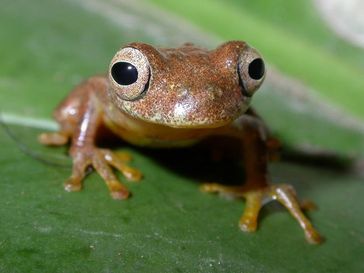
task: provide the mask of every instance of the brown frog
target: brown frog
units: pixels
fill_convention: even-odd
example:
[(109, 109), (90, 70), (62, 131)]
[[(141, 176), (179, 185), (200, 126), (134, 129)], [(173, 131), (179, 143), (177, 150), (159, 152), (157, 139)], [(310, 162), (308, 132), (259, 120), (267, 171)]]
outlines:
[(60, 126), (59, 132), (40, 134), (40, 142), (46, 145), (63, 145), (71, 141), (70, 154), (73, 159), (73, 171), (65, 186), (66, 191), (80, 191), (87, 166), (92, 166), (105, 181), (114, 199), (126, 199), (129, 195), (128, 189), (118, 181), (111, 167), (118, 169), (128, 180), (137, 181), (141, 179), (142, 173), (126, 164), (130, 157), (124, 153), (118, 154), (108, 149), (97, 148), (95, 138), (102, 138), (106, 128), (122, 139), (135, 145), (153, 147), (170, 147), (191, 145), (211, 136), (224, 136), (236, 138), (243, 153), (246, 179), (241, 186), (229, 186), (213, 183), (201, 185), (204, 192), (222, 192), (246, 199), (246, 206), (238, 224), (241, 230), (251, 232), (256, 230), (258, 214), (262, 206), (272, 200), (276, 200), (285, 206), (302, 227), (309, 243), (320, 243), (321, 237), (303, 213), (293, 188), (287, 184), (270, 185), (267, 170), (269, 133), (262, 121), (249, 106), (252, 96), (262, 83), (265, 76), (265, 68), (263, 60), (257, 51), (241, 41), (230, 41), (211, 51), (188, 44), (178, 48), (158, 48), (142, 43), (131, 43), (120, 49), (115, 55), (109, 67), (108, 76), (93, 76), (75, 88), (56, 110), (54, 115)]

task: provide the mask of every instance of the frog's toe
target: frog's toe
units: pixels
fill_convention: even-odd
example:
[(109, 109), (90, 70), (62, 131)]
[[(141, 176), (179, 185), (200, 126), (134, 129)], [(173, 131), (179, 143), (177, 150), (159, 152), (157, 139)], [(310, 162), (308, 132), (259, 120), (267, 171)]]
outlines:
[(122, 200), (127, 199), (130, 195), (130, 194), (129, 190), (125, 187), (118, 181), (107, 181), (108, 189), (109, 187), (111, 197), (116, 200)]
[[(301, 227), (304, 231), (306, 239), (309, 243), (314, 244), (318, 244), (324, 241), (322, 236), (318, 233), (309, 220), (303, 213), (301, 209), (301, 205), (298, 201), (294, 190), (292, 186), (284, 184), (274, 185), (270, 186), (270, 191), (269, 195), (270, 195), (272, 199), (279, 201), (282, 205), (286, 207), (293, 217), (297, 220)], [(312, 208), (312, 202), (309, 206), (309, 208)]]
[(70, 178), (70, 179), (65, 182), (64, 185), (64, 189), (69, 192), (79, 191), (83, 188), (82, 187), (81, 181), (76, 181)]
[(300, 206), (302, 210), (307, 211), (312, 211), (317, 210), (317, 207), (315, 203), (310, 200), (303, 200), (300, 202)]
[(325, 239), (314, 229), (312, 228), (308, 228), (310, 229), (305, 230), (305, 237), (308, 243), (309, 242), (311, 244), (318, 244), (322, 243)]
[(219, 191), (218, 190), (216, 186), (218, 186), (218, 184), (216, 183), (204, 183), (200, 186), (200, 190), (203, 192), (211, 193), (215, 193)]
[(117, 154), (112, 152), (112, 151), (105, 149), (100, 150), (100, 151), (103, 155), (103, 156), (107, 161), (108, 163), (120, 171), (124, 176), (127, 180), (137, 182), (141, 180), (143, 175), (142, 174), (139, 170), (131, 167), (126, 164), (125, 161), (127, 161), (131, 159), (131, 158), (127, 153)]
[(118, 152), (114, 152), (115, 156), (120, 160), (124, 162), (128, 162), (132, 160), (132, 157), (130, 153), (124, 151), (120, 151)]
[(89, 163), (87, 160), (86, 161), (82, 155), (74, 158), (73, 164), (72, 173), (69, 179), (64, 183), (64, 187), (66, 191), (71, 192), (76, 191), (80, 191), (82, 188), (82, 181), (85, 175), (86, 169)]
[(212, 193), (218, 193), (229, 196), (236, 197), (242, 197), (243, 195), (243, 187), (241, 186), (228, 186), (217, 183), (204, 183), (200, 186), (200, 190), (203, 192)]
[(143, 175), (142, 174), (139, 170), (128, 166), (124, 166), (122, 170), (119, 168), (118, 168), (123, 174), (127, 180), (135, 182), (139, 182), (142, 178)]
[(92, 161), (92, 165), (105, 182), (108, 188), (113, 199), (126, 199), (130, 196), (128, 189), (122, 183), (121, 184), (111, 168), (108, 163), (112, 165), (110, 161), (110, 155), (106, 152), (110, 152), (103, 149), (99, 149), (95, 154)]
[(38, 140), (41, 144), (49, 146), (61, 146), (67, 144), (69, 137), (66, 133), (62, 132), (53, 132), (51, 133), (43, 133), (38, 136)]
[(242, 231), (248, 232), (252, 232), (256, 231), (258, 224), (258, 219), (259, 213), (263, 205), (265, 200), (264, 191), (258, 190), (253, 190), (251, 191), (243, 191), (242, 194), (245, 197), (246, 201), (245, 209), (239, 221), (239, 226)]
[(247, 232), (255, 232), (257, 228), (257, 223), (256, 219), (252, 219), (248, 217), (242, 217), (239, 222), (239, 227), (242, 231)]

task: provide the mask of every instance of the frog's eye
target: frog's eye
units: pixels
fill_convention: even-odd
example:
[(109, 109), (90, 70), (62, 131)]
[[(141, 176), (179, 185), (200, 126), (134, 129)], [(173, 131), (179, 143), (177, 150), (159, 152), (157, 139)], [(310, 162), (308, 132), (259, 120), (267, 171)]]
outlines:
[(259, 80), (263, 78), (265, 71), (265, 66), (263, 60), (260, 58), (255, 58), (248, 66), (248, 73), (251, 78), (255, 80)]
[(134, 83), (138, 80), (138, 71), (136, 67), (132, 64), (127, 62), (118, 62), (112, 65), (111, 72), (112, 78), (120, 85), (130, 85)]
[(259, 88), (263, 81), (265, 76), (265, 66), (263, 60), (257, 51), (251, 48), (249, 48), (242, 53), (239, 58), (238, 69), (239, 81), (241, 86), (243, 90), (243, 95), (251, 97), (258, 88)]
[(109, 76), (112, 87), (119, 97), (125, 100), (131, 101), (136, 100), (142, 97), (148, 88), (150, 76), (150, 70), (149, 63), (147, 59), (142, 52), (134, 48), (128, 47), (122, 49), (116, 54), (111, 63), (109, 72)]

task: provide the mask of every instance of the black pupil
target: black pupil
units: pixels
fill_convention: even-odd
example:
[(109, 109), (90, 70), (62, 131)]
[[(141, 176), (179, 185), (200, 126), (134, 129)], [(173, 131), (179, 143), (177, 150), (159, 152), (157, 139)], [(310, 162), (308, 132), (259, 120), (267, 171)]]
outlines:
[(111, 70), (111, 74), (113, 78), (118, 84), (123, 85), (128, 85), (132, 84), (136, 82), (138, 78), (138, 73), (137, 68), (133, 65), (127, 62), (117, 62), (112, 66)]
[(256, 58), (258, 59), (254, 59), (249, 65), (248, 71), (249, 75), (252, 79), (257, 80), (261, 79), (264, 75), (265, 70), (265, 66), (263, 60), (260, 58)]

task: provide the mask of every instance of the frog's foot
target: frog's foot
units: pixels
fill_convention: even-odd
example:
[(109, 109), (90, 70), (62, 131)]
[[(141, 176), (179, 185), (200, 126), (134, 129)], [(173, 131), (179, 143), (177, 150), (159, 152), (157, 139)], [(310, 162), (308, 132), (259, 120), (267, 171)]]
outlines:
[(43, 133), (38, 136), (38, 140), (41, 144), (49, 146), (61, 146), (67, 144), (67, 143), (69, 140), (69, 134), (62, 132), (53, 132), (49, 133)]
[(246, 200), (246, 206), (243, 214), (240, 219), (239, 224), (240, 229), (247, 232), (254, 232), (257, 228), (257, 222), (260, 209), (267, 203), (275, 199), (288, 209), (291, 214), (298, 222), (304, 231), (306, 239), (309, 243), (316, 244), (322, 242), (322, 238), (302, 211), (294, 190), (292, 186), (284, 184), (276, 185), (268, 185), (264, 187), (258, 188), (239, 186), (227, 186), (213, 183), (202, 184), (201, 190), (205, 192), (213, 192), (226, 194), (237, 197), (244, 197)]
[(113, 199), (124, 199), (128, 198), (130, 194), (127, 188), (121, 183), (112, 170), (111, 166), (115, 168), (121, 172), (128, 181), (140, 181), (142, 175), (140, 171), (130, 167), (125, 163), (132, 158), (127, 154), (121, 152), (120, 156), (107, 149), (98, 149), (94, 148), (90, 150), (85, 151), (87, 152), (77, 151), (73, 153), (73, 168), (71, 177), (65, 182), (65, 190), (70, 191), (79, 191), (82, 187), (82, 181), (85, 176), (87, 167), (92, 165), (94, 168), (104, 180)]

